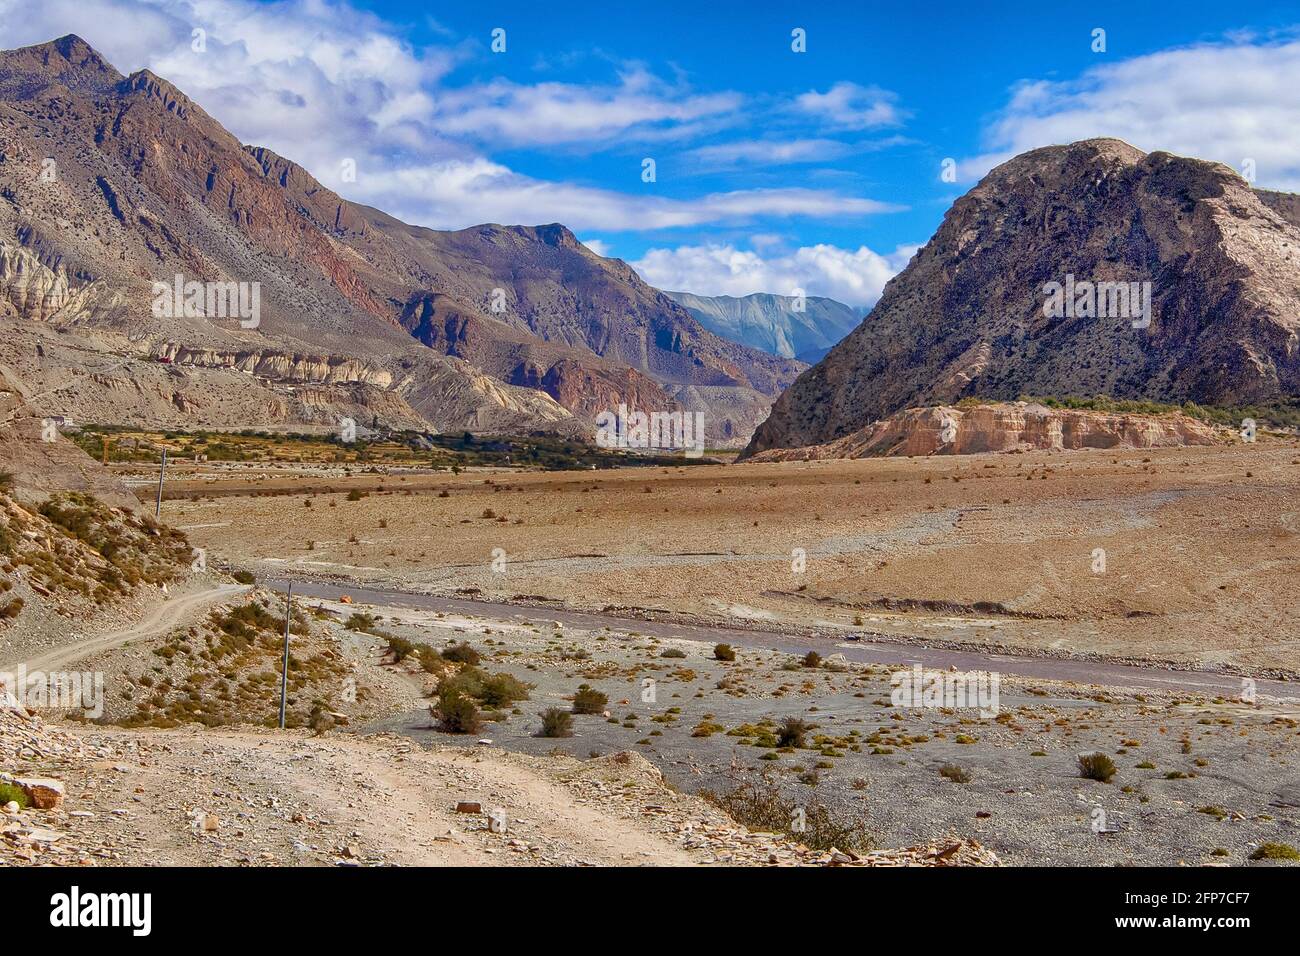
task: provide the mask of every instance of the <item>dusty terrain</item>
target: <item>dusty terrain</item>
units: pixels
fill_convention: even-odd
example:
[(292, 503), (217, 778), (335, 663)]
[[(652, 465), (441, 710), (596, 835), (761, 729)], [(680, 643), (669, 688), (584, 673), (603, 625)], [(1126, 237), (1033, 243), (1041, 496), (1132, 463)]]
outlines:
[[(531, 865), (535, 866), (640, 865), (918, 865), (997, 864), (997, 857), (973, 841), (947, 836), (902, 850), (813, 848), (775, 832), (752, 832), (709, 803), (672, 787), (648, 758), (624, 749), (572, 758), (561, 748), (541, 748), (533, 755), (505, 752), (486, 738), (462, 737), (431, 747), (372, 728), (359, 735), (332, 729), (274, 731), (248, 726), (275, 716), (272, 700), (243, 700), (242, 722), (225, 726), (126, 729), (67, 720), (0, 703), (0, 785), (25, 791), (34, 786), (62, 795), (55, 805), (0, 805), (0, 865)], [(420, 691), (430, 683), (420, 669), (400, 666), (383, 653), (383, 640), (345, 628), (331, 615), (314, 608), (311, 636), (295, 636), (295, 657), (304, 656), (304, 643), (323, 638), (352, 660), (353, 706), (340, 700), (338, 686), (325, 691), (333, 705), (374, 714), (427, 713)], [(164, 679), (187, 666), (177, 658), (153, 655), (187, 624), (191, 633), (197, 601), (183, 598), (116, 640), (66, 651), (60, 665), (108, 671), (108, 722), (129, 715), (127, 689), (140, 681), (140, 662)]]
[(334, 578), (409, 590), (595, 609), (656, 609), (705, 622), (841, 634), (861, 630), (911, 640), (985, 645), (1032, 652), (1094, 654), (1173, 661), (1185, 666), (1231, 666), (1259, 676), (1300, 669), (1300, 510), (1300, 446), (1293, 440), (1270, 440), (1256, 445), (760, 464), (566, 473), (358, 474), (309, 479), (315, 494), (294, 494), (295, 479), (271, 471), (191, 465), (169, 485), (163, 516), (211, 554), (269, 577)]
[[(799, 807), (828, 806), (840, 820), (859, 820), (880, 846), (905, 846), (933, 840), (977, 840), (1009, 864), (1244, 864), (1262, 843), (1296, 844), (1300, 836), (1300, 714), (1294, 698), (1242, 700), (1002, 677), (996, 711), (983, 716), (977, 709), (893, 706), (893, 667), (869, 667), (829, 656), (819, 667), (808, 667), (788, 653), (737, 646), (736, 661), (716, 661), (711, 643), (647, 636), (635, 627), (586, 630), (555, 626), (542, 614), (478, 618), (396, 607), (321, 602), (334, 612), (379, 611), (388, 631), (439, 647), (466, 639), (485, 654), (484, 670), (502, 669), (535, 685), (528, 699), (481, 731), (493, 746), (536, 755), (560, 749), (584, 759), (632, 748), (661, 767), (669, 781), (684, 790), (720, 792), (766, 775)], [(608, 695), (606, 713), (575, 716), (573, 737), (538, 737), (543, 710), (566, 708), (583, 682)], [(373, 726), (427, 742), (448, 744), (463, 737), (439, 732), (422, 709)], [(1080, 778), (1076, 757), (1096, 750), (1112, 756), (1118, 770), (1109, 784)], [(814, 724), (801, 746), (780, 747), (770, 739), (787, 716)]]

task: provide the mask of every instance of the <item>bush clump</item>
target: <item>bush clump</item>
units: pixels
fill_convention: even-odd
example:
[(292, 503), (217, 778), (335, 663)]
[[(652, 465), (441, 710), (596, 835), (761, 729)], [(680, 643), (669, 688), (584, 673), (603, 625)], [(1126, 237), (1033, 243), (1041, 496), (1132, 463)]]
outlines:
[(582, 684), (574, 695), (573, 706), (573, 714), (596, 714), (601, 713), (606, 709), (608, 702), (608, 696), (598, 691), (586, 684)]
[(958, 765), (950, 763), (946, 763), (939, 767), (938, 772), (940, 776), (952, 782), (963, 784), (970, 782), (972, 775), (968, 770)]
[(1300, 852), (1295, 847), (1288, 844), (1271, 842), (1267, 842), (1262, 844), (1250, 854), (1249, 859), (1254, 860), (1300, 860)]
[(438, 728), (444, 732), (456, 734), (469, 734), (478, 732), (482, 725), (477, 706), (474, 700), (453, 688), (444, 688), (440, 690), (436, 705), (430, 708), (432, 716), (436, 719)]
[(572, 714), (560, 708), (551, 707), (542, 713), (542, 726), (538, 736), (547, 738), (573, 737), (573, 721)]
[(1078, 755), (1078, 767), (1080, 777), (1108, 784), (1117, 772), (1117, 767), (1109, 756), (1099, 752)]
[(736, 652), (729, 644), (723, 643), (718, 643), (713, 650), (715, 660), (731, 662), (736, 660)]
[(454, 663), (476, 666), (481, 662), (481, 654), (465, 641), (443, 650), (440, 654), (444, 660)]
[(778, 725), (776, 737), (778, 746), (787, 747), (804, 748), (806, 744), (806, 735), (814, 729), (812, 724), (798, 717), (784, 717)]
[(767, 773), (758, 779), (742, 781), (730, 790), (720, 793), (709, 790), (701, 791), (700, 795), (722, 809), (738, 822), (755, 831), (782, 833), (814, 850), (832, 849), (862, 851), (872, 849), (873, 843), (862, 818), (837, 816), (825, 805), (816, 800), (801, 803), (784, 796), (779, 784)]

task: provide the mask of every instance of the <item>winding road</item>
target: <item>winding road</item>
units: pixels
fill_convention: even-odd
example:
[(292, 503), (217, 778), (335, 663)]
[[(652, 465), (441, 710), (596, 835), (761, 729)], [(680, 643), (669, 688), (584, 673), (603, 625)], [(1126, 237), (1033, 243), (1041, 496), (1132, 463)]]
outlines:
[(21, 665), (29, 672), (40, 670), (46, 672), (63, 669), (92, 654), (124, 645), (132, 641), (166, 632), (187, 620), (194, 611), (207, 608), (249, 590), (247, 585), (221, 584), (206, 590), (167, 599), (149, 612), (140, 621), (128, 628), (103, 634), (88, 639), (46, 650), (25, 660), (0, 665), (0, 670), (12, 670)]

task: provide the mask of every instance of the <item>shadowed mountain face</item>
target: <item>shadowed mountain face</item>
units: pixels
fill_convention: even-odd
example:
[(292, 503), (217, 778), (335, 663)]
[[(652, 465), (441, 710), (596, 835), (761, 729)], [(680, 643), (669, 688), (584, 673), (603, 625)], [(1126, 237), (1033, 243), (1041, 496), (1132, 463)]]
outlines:
[[(952, 206), (934, 237), (887, 287), (879, 303), (861, 324), (781, 396), (746, 453), (831, 442), (903, 408), (954, 402), (964, 397), (1012, 400), (1023, 394), (1093, 396), (1224, 405), (1266, 403), (1300, 394), (1300, 219), (1296, 197), (1255, 190), (1228, 166), (1140, 150), (1119, 141), (1102, 139), (1034, 150), (1001, 165)], [(1053, 282), (1074, 292), (1072, 305), (1046, 310)], [(1150, 283), (1149, 326), (1138, 311), (1144, 283)], [(1081, 284), (1122, 283), (1135, 294), (1126, 308), (1118, 287)]]
[[(716, 434), (743, 440), (803, 365), (720, 339), (619, 261), (599, 258), (559, 224), (534, 228), (487, 225), (450, 233), (414, 227), (333, 194), (297, 165), (263, 148), (245, 147), (180, 91), (147, 70), (124, 77), (76, 36), (0, 54), (0, 322), (9, 330), (0, 360), (13, 362), (49, 410), (89, 421), (252, 427), (332, 422), (341, 413), (403, 426), (500, 431), (540, 428), (576, 433), (610, 401), (668, 409), (695, 402)], [(256, 328), (216, 314), (163, 316), (153, 309), (153, 282), (172, 283), (177, 275), (200, 282), (257, 283), (261, 309)]]
[(742, 297), (697, 295), (687, 292), (666, 292), (668, 296), (683, 306), (710, 331), (724, 338), (783, 357), (815, 362), (857, 325), (861, 318), (861, 312), (843, 303), (824, 297), (806, 297), (800, 308), (795, 297), (756, 292)]

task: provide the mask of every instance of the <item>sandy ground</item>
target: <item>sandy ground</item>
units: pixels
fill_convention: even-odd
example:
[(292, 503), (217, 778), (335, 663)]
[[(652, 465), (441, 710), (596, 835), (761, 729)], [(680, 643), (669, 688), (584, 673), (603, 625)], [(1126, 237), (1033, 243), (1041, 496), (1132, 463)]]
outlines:
[[(651, 608), (713, 622), (864, 630), (913, 638), (1244, 667), (1256, 672), (1300, 669), (1300, 445), (1276, 441), (1250, 446), (715, 466), (551, 474), (367, 475), (309, 481), (321, 494), (293, 494), (297, 478), (192, 473), (169, 485), (165, 516), (211, 553), (270, 575), (329, 576), (447, 594), (468, 594), (501, 600), (548, 598), (576, 608)], [(345, 500), (350, 487), (370, 491), (362, 500)]]

